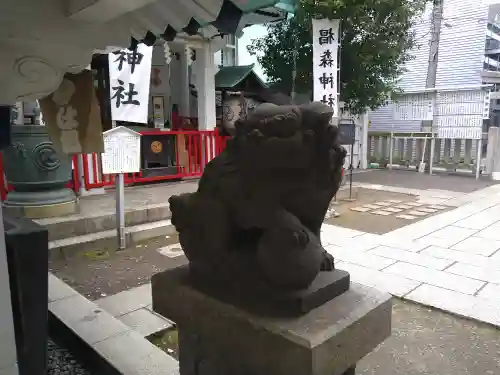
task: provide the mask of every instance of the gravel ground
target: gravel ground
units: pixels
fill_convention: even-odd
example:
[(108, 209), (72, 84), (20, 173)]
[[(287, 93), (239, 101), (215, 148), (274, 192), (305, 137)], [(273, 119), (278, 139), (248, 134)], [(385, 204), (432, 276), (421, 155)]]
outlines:
[(72, 356), (70, 352), (65, 349), (60, 347), (49, 339), (48, 342), (48, 364), (47, 375), (93, 375), (88, 371)]

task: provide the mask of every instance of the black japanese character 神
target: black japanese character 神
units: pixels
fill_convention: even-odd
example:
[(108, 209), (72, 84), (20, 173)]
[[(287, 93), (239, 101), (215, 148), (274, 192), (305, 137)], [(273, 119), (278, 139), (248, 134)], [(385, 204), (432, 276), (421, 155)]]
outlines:
[(142, 61), (144, 55), (141, 53), (137, 52), (137, 50), (129, 51), (121, 50), (113, 53), (118, 56), (115, 62), (118, 62), (118, 70), (121, 71), (123, 67), (123, 63), (127, 63), (131, 68), (131, 73), (134, 73), (136, 65), (140, 65)]
[(333, 67), (333, 63), (334, 61), (332, 57), (332, 53), (328, 48), (320, 57), (320, 61), (319, 66), (324, 68), (329, 67)]
[(335, 97), (331, 94), (327, 95), (323, 95), (323, 97), (321, 101), (322, 103), (327, 105), (331, 107), (333, 107), (335, 104)]
[(334, 84), (333, 73), (330, 73), (329, 77), (326, 73), (323, 73), (323, 75), (319, 77), (319, 81), (320, 83), (323, 87), (323, 89), (326, 89), (327, 87), (332, 88), (334, 88)]
[[(125, 83), (122, 80), (118, 79), (118, 86), (112, 87), (115, 92), (111, 99), (116, 99), (116, 108), (119, 108), (121, 104), (129, 104), (138, 106), (140, 104), (139, 100), (132, 99), (136, 95), (138, 95), (138, 91), (134, 91), (135, 84), (129, 82), (129, 89), (128, 91), (123, 87)], [(127, 100), (122, 100), (125, 99)]]
[(335, 36), (331, 28), (327, 29), (323, 29), (319, 30), (319, 35), (320, 33), (319, 39), (319, 43), (320, 45), (329, 44), (333, 44), (335, 41)]

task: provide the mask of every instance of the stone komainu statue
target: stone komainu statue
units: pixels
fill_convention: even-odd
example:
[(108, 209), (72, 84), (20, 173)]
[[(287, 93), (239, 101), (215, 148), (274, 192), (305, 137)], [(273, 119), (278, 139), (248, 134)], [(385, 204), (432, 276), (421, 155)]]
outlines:
[(299, 290), (307, 288), (321, 271), (330, 271), (334, 269), (334, 260), (323, 248), (320, 241), (320, 229), (330, 203), (339, 187), (346, 150), (337, 142), (338, 128), (329, 124), (333, 114), (331, 108), (318, 102), (300, 106), (278, 106), (270, 104), (260, 105), (247, 119), (236, 121), (234, 138), (229, 141), (226, 149), (206, 166), (197, 192), (171, 197), (169, 201), (172, 214), (172, 222), (179, 233), (180, 242), (190, 263), (190, 271), (207, 278), (228, 282), (243, 280), (250, 283), (264, 283), (267, 287), (278, 290)]

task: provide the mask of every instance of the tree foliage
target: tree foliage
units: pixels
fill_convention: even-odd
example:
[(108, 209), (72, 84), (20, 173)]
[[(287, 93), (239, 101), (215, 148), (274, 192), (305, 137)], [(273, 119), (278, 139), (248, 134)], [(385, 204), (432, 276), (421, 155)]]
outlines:
[(275, 84), (282, 90), (290, 94), (292, 87), (292, 73), (295, 50), (297, 54), (297, 72), (294, 89), (298, 93), (312, 93), (312, 18), (341, 19), (340, 89), (341, 99), (352, 113), (362, 113), (368, 108), (373, 109), (385, 103), (391, 92), (397, 89), (397, 80), (404, 71), (404, 63), (411, 58), (409, 51), (417, 43), (411, 28), (425, 7), (425, 0), (301, 0), (295, 17), (268, 25), (268, 34), (262, 38), (254, 39), (247, 49), (251, 54), (256, 56), (270, 82)]

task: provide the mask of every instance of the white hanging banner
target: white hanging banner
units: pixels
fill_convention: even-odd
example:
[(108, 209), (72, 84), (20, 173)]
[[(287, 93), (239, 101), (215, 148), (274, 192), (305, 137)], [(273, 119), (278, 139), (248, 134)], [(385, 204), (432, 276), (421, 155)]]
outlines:
[(332, 107), (334, 112), (334, 117), (339, 117), (338, 94), (338, 55), (340, 24), (340, 20), (336, 19), (332, 20), (326, 19), (312, 19), (313, 35), (313, 57), (314, 101), (319, 101)]
[(108, 54), (109, 66), (111, 110), (112, 121), (121, 121), (141, 123), (148, 123), (148, 117), (150, 81), (151, 72), (152, 52), (153, 48), (140, 43), (135, 51), (125, 49)]

